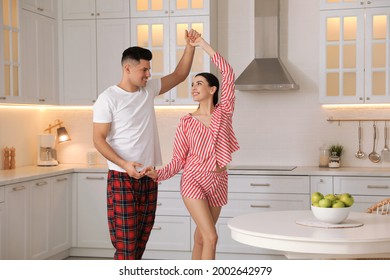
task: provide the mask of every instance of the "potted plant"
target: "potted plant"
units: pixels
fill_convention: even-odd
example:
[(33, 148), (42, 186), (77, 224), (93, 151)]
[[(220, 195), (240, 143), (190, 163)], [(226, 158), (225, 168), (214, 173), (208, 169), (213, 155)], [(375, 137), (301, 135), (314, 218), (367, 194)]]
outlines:
[(342, 157), (343, 151), (344, 149), (342, 145), (336, 144), (338, 145), (331, 145), (329, 149), (330, 156), (329, 161), (329, 167), (334, 168), (336, 168), (340, 167), (341, 155)]

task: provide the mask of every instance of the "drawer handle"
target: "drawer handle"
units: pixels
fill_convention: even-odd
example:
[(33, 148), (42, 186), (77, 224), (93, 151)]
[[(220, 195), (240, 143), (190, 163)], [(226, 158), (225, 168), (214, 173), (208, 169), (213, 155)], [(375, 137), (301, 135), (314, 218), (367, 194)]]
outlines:
[(270, 208), (270, 205), (252, 205), (254, 204), (250, 205), (251, 208)]
[(162, 227), (160, 226), (153, 226), (153, 228), (151, 229), (156, 230), (162, 230)]
[(162, 206), (162, 204), (163, 203), (159, 202), (155, 205), (160, 206)]
[(386, 185), (381, 186), (383, 185), (368, 185), (367, 188), (376, 189), (387, 189), (390, 187)]
[(264, 184), (260, 183), (251, 183), (250, 186), (255, 187), (268, 187), (272, 185), (268, 183), (262, 183)]
[(15, 191), (20, 191), (25, 189), (27, 187), (23, 186), (19, 186), (17, 187), (13, 187), (12, 190)]
[(67, 178), (59, 178), (55, 180), (58, 182), (66, 181), (69, 179)]
[(102, 177), (95, 177), (87, 176), (86, 179), (89, 180), (103, 180), (106, 178)]
[(41, 182), (39, 182), (35, 184), (35, 186), (39, 186), (37, 187), (42, 186), (49, 184), (45, 181)]

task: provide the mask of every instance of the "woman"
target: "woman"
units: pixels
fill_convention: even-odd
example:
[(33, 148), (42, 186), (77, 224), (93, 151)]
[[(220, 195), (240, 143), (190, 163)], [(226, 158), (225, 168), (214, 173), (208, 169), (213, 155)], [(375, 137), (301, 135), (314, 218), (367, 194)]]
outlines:
[(218, 104), (219, 81), (212, 73), (199, 73), (193, 78), (192, 87), (193, 100), (199, 103), (197, 110), (181, 118), (175, 137), (172, 161), (163, 168), (156, 171), (152, 167), (146, 168), (146, 175), (157, 181), (167, 180), (184, 168), (181, 181), (181, 193), (186, 206), (197, 226), (194, 237), (194, 244), (192, 259), (215, 259), (216, 246), (218, 237), (215, 226), (222, 207), (227, 203), (228, 176), (226, 166), (232, 159), (231, 154), (239, 148), (232, 126), (232, 118), (235, 100), (234, 77), (233, 69), (220, 54), (215, 51), (203, 38), (201, 37), (190, 43), (194, 46), (198, 46), (208, 53), (212, 61), (220, 71), (222, 76), (221, 100)]

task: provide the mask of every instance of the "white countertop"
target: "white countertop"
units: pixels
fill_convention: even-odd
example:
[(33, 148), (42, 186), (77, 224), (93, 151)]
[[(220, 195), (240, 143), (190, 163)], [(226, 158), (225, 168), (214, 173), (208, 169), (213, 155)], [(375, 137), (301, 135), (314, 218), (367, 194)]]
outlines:
[[(322, 168), (310, 166), (299, 166), (290, 171), (286, 170), (264, 170), (254, 169), (254, 166), (248, 166), (248, 169), (235, 169), (235, 165), (229, 168), (229, 174), (234, 175), (269, 175), (273, 176), (280, 175), (303, 176), (371, 176), (390, 177), (390, 168), (378, 168), (356, 167), (326, 168)], [(94, 165), (90, 166), (85, 164), (60, 164), (57, 166), (48, 167), (34, 166), (29, 166), (21, 167), (11, 170), (0, 170), (0, 185), (4, 185), (38, 179), (45, 177), (72, 173), (76, 172), (80, 173), (87, 172), (98, 173), (107, 172), (107, 165)]]

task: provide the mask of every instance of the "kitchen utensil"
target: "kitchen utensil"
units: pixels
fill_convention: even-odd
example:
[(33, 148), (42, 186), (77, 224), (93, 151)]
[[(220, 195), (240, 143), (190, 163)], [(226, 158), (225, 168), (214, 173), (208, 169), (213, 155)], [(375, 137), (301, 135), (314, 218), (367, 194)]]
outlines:
[(361, 149), (361, 144), (362, 132), (362, 128), (360, 123), (359, 121), (358, 134), (358, 142), (359, 148), (357, 152), (355, 154), (356, 158), (363, 159), (361, 158), (365, 158), (366, 155), (365, 154)]
[(390, 150), (387, 145), (388, 130), (387, 123), (388, 122), (385, 122), (384, 131), (384, 147), (381, 153), (381, 156), (384, 161), (389, 162), (390, 160)]
[(374, 163), (376, 163), (380, 162), (381, 158), (381, 156), (375, 151), (376, 143), (376, 135), (377, 131), (376, 126), (374, 121), (373, 129), (374, 127), (374, 133), (373, 146), (373, 150), (368, 156), (370, 160)]

